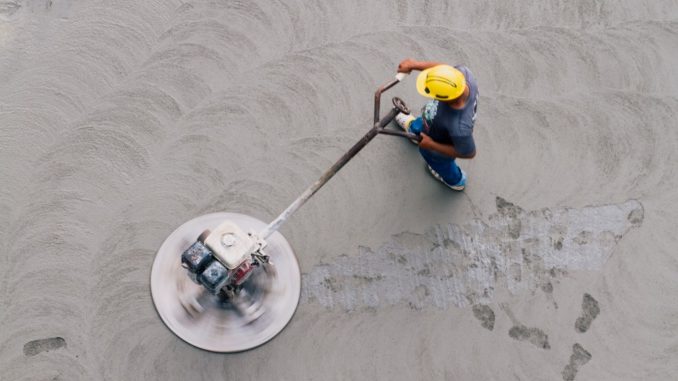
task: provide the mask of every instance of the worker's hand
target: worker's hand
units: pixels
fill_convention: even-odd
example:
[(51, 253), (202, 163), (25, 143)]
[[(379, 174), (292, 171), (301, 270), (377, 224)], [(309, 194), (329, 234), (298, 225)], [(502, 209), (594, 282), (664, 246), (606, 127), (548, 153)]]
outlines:
[(398, 67), (398, 72), (405, 73), (411, 73), (412, 70), (415, 69), (416, 65), (416, 61), (410, 58), (404, 59), (406, 60), (401, 61)]
[(432, 150), (435, 142), (426, 134), (422, 132), (419, 135), (421, 138), (419, 145), (420, 148), (428, 150)]

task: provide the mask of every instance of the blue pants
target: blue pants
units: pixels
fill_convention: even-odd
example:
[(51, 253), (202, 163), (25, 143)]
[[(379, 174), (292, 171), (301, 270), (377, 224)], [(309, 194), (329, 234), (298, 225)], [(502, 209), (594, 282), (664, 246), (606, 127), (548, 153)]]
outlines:
[[(461, 169), (456, 164), (455, 159), (443, 155), (433, 151), (426, 150), (419, 148), (420, 153), (429, 166), (440, 175), (447, 184), (452, 185), (456, 185), (461, 181), (462, 177)], [(412, 121), (409, 127), (410, 132), (417, 134), (417, 135), (423, 131), (427, 133), (429, 132), (424, 130), (426, 129), (421, 116)]]
[(462, 179), (461, 169), (456, 164), (455, 159), (442, 155), (438, 153), (420, 148), (419, 151), (422, 156), (428, 165), (441, 176), (446, 183), (450, 185), (457, 185)]

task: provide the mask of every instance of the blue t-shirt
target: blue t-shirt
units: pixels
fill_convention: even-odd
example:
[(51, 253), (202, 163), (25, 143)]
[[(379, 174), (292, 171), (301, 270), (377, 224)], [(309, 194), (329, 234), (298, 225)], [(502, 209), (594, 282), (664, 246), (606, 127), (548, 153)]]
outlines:
[(472, 135), (477, 109), (478, 88), (475, 78), (469, 69), (464, 66), (454, 66), (464, 74), (467, 86), (469, 87), (469, 97), (463, 109), (455, 110), (445, 103), (434, 100), (426, 104), (422, 110), (422, 117), (425, 121), (424, 130), (434, 141), (444, 144), (452, 144), (457, 152), (462, 155), (469, 155), (475, 153), (475, 143)]

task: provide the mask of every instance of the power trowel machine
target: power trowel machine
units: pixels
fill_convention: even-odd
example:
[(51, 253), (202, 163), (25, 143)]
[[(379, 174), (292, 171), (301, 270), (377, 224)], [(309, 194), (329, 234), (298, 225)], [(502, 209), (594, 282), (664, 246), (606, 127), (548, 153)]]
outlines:
[(409, 114), (408, 108), (400, 98), (392, 98), (393, 106), (384, 117), (380, 119), (380, 101), (382, 93), (399, 83), (407, 74), (398, 73), (395, 79), (381, 86), (374, 95), (374, 125), (359, 141), (273, 221), (268, 225), (257, 219), (243, 214), (222, 212), (203, 215), (181, 225), (164, 241), (157, 254), (151, 272), (151, 290), (155, 306), (161, 318), (170, 329), (183, 340), (197, 347), (216, 352), (234, 352), (246, 350), (263, 344), (279, 333), (291, 319), (297, 307), (301, 288), (300, 270), (294, 252), (286, 240), (278, 231), (281, 225), (366, 145), (378, 134), (397, 135), (417, 142), (421, 137), (403, 131), (385, 128), (399, 112)]

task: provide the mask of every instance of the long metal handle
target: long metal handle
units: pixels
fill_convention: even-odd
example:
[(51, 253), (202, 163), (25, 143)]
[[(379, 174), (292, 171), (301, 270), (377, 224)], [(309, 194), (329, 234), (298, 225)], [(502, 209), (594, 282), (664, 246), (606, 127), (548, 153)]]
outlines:
[(368, 143), (379, 133), (383, 131), (383, 127), (392, 121), (398, 113), (397, 109), (393, 108), (385, 117), (380, 120), (379, 116), (380, 112), (380, 100), (381, 94), (401, 81), (406, 77), (407, 73), (397, 73), (394, 80), (380, 87), (375, 93), (374, 116), (374, 123), (373, 128), (369, 131), (345, 154), (315, 182), (309, 187), (286, 209), (259, 234), (260, 238), (265, 239), (273, 233), (297, 210), (326, 183), (352, 158)]
[(273, 233), (297, 210), (326, 183), (349, 161), (368, 143), (379, 133), (382, 128), (393, 120), (399, 111), (394, 108), (384, 117), (380, 120), (347, 152), (315, 182), (309, 187), (286, 209), (272, 222), (262, 231), (259, 233), (259, 237), (265, 240), (268, 237)]
[(412, 140), (419, 142), (422, 140), (421, 136), (412, 133), (408, 133), (403, 131), (399, 131), (384, 129), (383, 129), (378, 132), (381, 134), (403, 137)]

